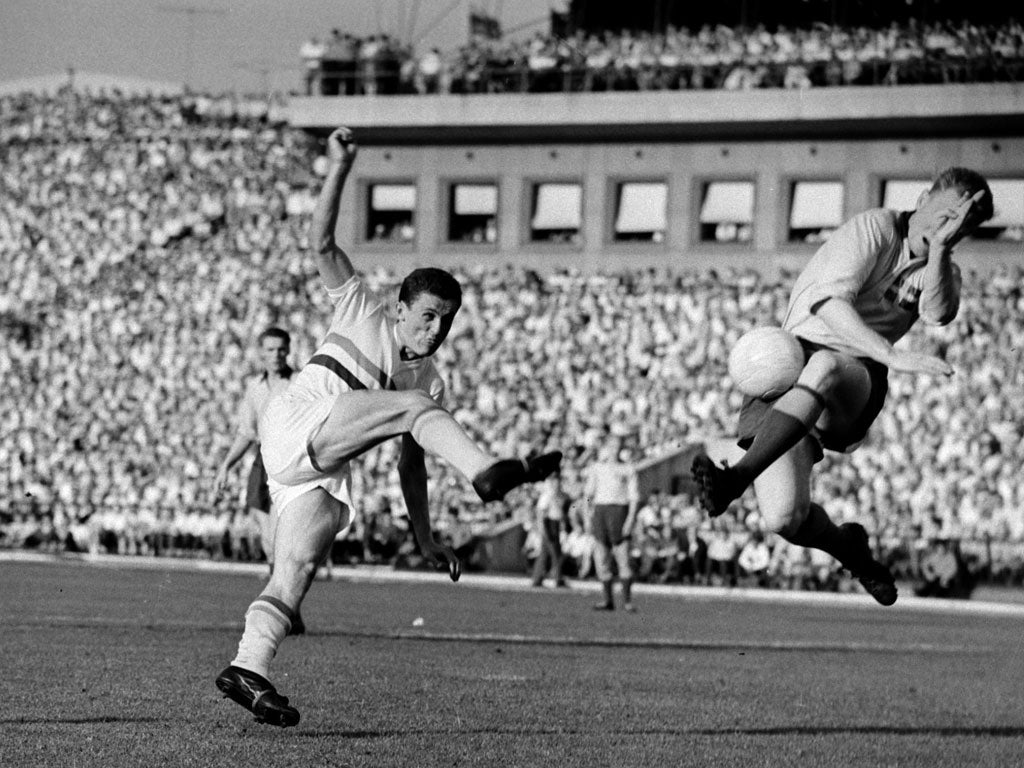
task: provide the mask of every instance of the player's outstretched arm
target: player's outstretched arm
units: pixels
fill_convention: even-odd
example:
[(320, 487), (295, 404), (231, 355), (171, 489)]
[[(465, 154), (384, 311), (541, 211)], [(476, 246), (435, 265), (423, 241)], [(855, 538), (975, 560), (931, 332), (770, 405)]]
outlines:
[(451, 547), (435, 542), (430, 522), (427, 487), (427, 474), (425, 466), (423, 449), (408, 433), (402, 437), (402, 449), (398, 466), (400, 483), (413, 531), (422, 554), (433, 563), (448, 566), (450, 578), (457, 582), (461, 574), (461, 563)]
[(949, 364), (940, 358), (916, 352), (895, 349), (886, 339), (866, 325), (851, 303), (843, 299), (832, 297), (822, 304), (814, 311), (844, 342), (869, 357), (885, 365), (895, 372), (918, 373), (937, 375), (951, 375), (954, 371)]
[(341, 286), (354, 275), (354, 268), (346, 252), (337, 245), (335, 237), (339, 205), (345, 182), (356, 158), (357, 149), (352, 130), (342, 127), (333, 131), (327, 139), (327, 150), (330, 166), (314, 210), (309, 233), (310, 246), (316, 254), (318, 269), (324, 284), (329, 289)]

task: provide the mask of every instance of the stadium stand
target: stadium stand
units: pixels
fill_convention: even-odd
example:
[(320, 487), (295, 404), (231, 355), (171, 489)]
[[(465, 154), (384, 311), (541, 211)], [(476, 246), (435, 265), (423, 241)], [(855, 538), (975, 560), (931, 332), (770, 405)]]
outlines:
[(564, 36), (541, 31), (524, 39), (474, 36), (467, 45), (446, 52), (433, 48), (420, 51), (385, 34), (359, 38), (334, 30), (327, 42), (308, 41), (301, 49), (308, 95), (368, 95), (449, 93), (566, 92), (708, 89), (799, 88), (850, 85), (944, 84), (970, 82), (1020, 82), (1024, 75), (1024, 27), (1014, 19), (998, 24), (940, 21), (924, 23), (913, 19), (876, 28), (818, 23), (806, 28), (758, 25), (748, 28), (709, 24), (694, 30), (669, 26), (658, 33), (625, 30), (600, 34), (578, 30)]
[[(244, 374), (254, 367), (248, 344), (254, 329), (275, 323), (292, 332), (294, 359), (304, 361), (325, 329), (330, 310), (306, 251), (305, 233), (317, 185), (315, 138), (270, 122), (258, 106), (195, 96), (135, 97), (65, 91), (55, 96), (15, 95), (0, 99), (0, 334), (0, 547), (259, 560), (258, 532), (241, 504), (241, 477), (231, 498), (214, 502), (209, 491)], [(749, 327), (779, 319), (793, 274), (768, 275), (750, 270), (624, 270), (600, 274), (493, 267), (461, 268), (466, 303), (440, 356), (456, 416), (477, 439), (502, 456), (544, 441), (567, 449), (566, 491), (578, 494), (579, 475), (608, 431), (620, 433), (647, 456), (675, 448), (683, 441), (730, 433), (739, 398), (730, 390), (724, 363), (729, 345)], [(950, 327), (918, 332), (912, 343), (945, 354), (959, 375), (921, 391), (911, 379), (893, 377), (891, 401), (864, 448), (840, 462), (826, 460), (816, 492), (834, 518), (863, 520), (902, 575), (920, 574), (923, 551), (935, 540), (952, 540), (975, 570), (998, 583), (1024, 584), (1023, 424), (1011, 416), (1024, 400), (1024, 271), (1019, 267), (966, 278), (961, 316)], [(691, 498), (683, 494), (650, 498), (633, 552), (648, 580), (761, 583), (798, 587), (836, 588), (832, 566), (804, 559), (772, 539), (767, 564), (756, 550), (759, 521), (752, 504), (714, 526), (697, 514)], [(396, 447), (388, 443), (361, 459), (354, 475), (358, 518), (337, 553), (352, 562), (416, 563), (405, 519), (395, 471)], [(481, 509), (467, 484), (439, 465), (433, 471), (433, 505), (442, 531), (465, 540), (507, 519), (527, 521), (531, 491), (522, 490), (510, 505)], [(357, 261), (374, 287), (393, 292), (399, 275), (367, 256)], [(577, 524), (567, 545), (577, 577), (589, 574), (588, 550)]]

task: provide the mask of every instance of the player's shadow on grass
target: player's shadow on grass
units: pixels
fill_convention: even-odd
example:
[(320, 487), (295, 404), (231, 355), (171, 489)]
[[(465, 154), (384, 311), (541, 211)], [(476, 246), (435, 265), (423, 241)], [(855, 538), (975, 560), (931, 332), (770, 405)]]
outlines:
[[(858, 726), (787, 726), (744, 728), (672, 729), (650, 728), (601, 731), (600, 736), (678, 736), (682, 737), (703, 736), (777, 736), (884, 735), (1017, 738), (1024, 737), (1024, 726), (909, 726), (862, 725)], [(414, 736), (436, 735), (438, 731), (425, 729), (337, 730), (321, 730), (317, 729), (295, 735), (315, 738), (334, 737), (352, 739), (375, 739)], [(532, 729), (498, 728), (455, 728), (450, 732), (468, 735), (585, 736), (594, 732), (584, 730), (551, 728)]]
[(133, 717), (99, 716), (97, 717), (33, 717), (0, 719), (0, 726), (7, 725), (51, 725), (55, 724), (66, 725), (85, 725), (164, 722), (166, 718), (152, 717)]

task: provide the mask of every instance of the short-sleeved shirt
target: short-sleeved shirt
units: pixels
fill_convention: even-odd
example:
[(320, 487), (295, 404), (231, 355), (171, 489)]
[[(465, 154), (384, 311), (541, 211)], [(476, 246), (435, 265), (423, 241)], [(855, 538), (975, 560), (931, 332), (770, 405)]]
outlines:
[[(292, 380), (287, 389), (268, 410), (268, 419), (275, 421), (273, 444), (264, 445), (264, 459), (270, 475), (268, 484), (275, 505), (282, 510), (294, 499), (315, 488), (322, 488), (333, 497), (350, 506), (350, 467), (347, 463), (325, 473), (310, 464), (308, 440), (328, 416), (338, 395), (358, 390), (421, 390), (439, 404), (444, 402), (445, 386), (433, 362), (428, 358), (401, 360), (401, 345), (394, 322), (388, 317), (381, 299), (366, 287), (362, 280), (354, 276), (340, 286), (327, 291), (335, 306), (328, 333), (314, 355)], [(284, 467), (301, 465), (312, 477), (285, 485), (274, 480), (274, 472)]]
[(301, 399), (316, 399), (360, 389), (405, 390), (419, 389), (440, 404), (444, 402), (445, 384), (431, 359), (402, 360), (395, 323), (387, 316), (383, 302), (358, 276), (354, 276), (340, 286), (326, 291), (336, 307), (327, 335), (310, 360), (294, 378), (288, 388), (288, 395)]
[(594, 505), (621, 505), (626, 506), (637, 501), (638, 497), (638, 490), (636, 474), (630, 465), (618, 463), (604, 462), (591, 465), (587, 471), (587, 483), (586, 490)]
[[(940, 290), (930, 294), (924, 291), (924, 268), (928, 258), (913, 256), (906, 231), (910, 213), (883, 209), (874, 209), (855, 216), (836, 230), (811, 258), (794, 285), (783, 327), (795, 335), (830, 348), (856, 355), (864, 354), (846, 345), (814, 311), (829, 298), (840, 298), (849, 301), (867, 326), (893, 344), (903, 337), (918, 318), (930, 323), (938, 323), (955, 313), (956, 306), (948, 306)], [(958, 303), (961, 283), (959, 267), (952, 265), (953, 293)]]
[(262, 416), (271, 397), (286, 390), (294, 373), (291, 368), (286, 368), (282, 373), (280, 378), (271, 379), (266, 372), (249, 377), (246, 381), (245, 391), (236, 416), (236, 420), (238, 433), (258, 443), (260, 442), (259, 429), (259, 420)]

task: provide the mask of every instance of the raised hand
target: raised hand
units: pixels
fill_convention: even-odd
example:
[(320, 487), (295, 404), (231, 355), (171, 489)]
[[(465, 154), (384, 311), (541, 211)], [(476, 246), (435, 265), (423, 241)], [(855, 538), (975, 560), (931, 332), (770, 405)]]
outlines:
[(330, 134), (327, 140), (328, 157), (333, 162), (339, 162), (346, 171), (354, 164), (358, 149), (352, 130), (346, 127), (339, 127)]
[(962, 194), (956, 204), (945, 211), (939, 218), (939, 224), (929, 240), (931, 246), (948, 247), (953, 245), (966, 234), (964, 228), (973, 205), (984, 195), (984, 190), (980, 190), (972, 195), (966, 192)]

